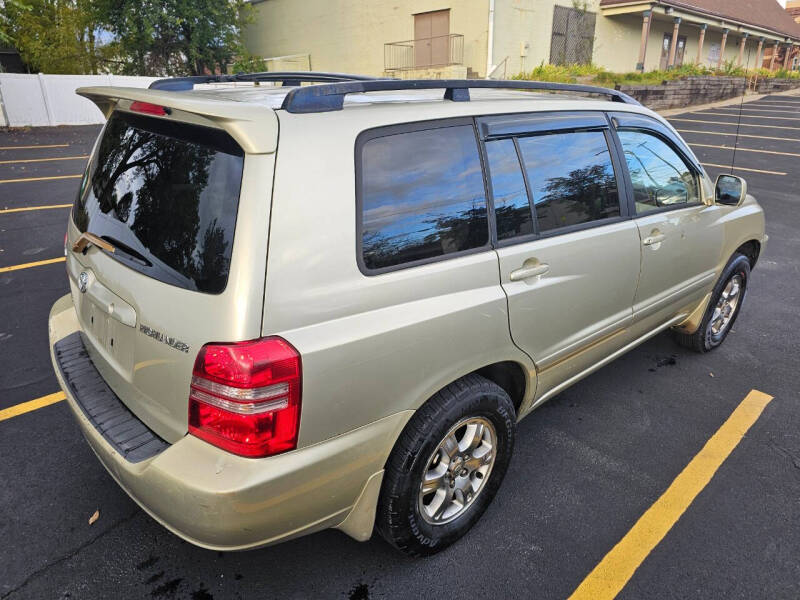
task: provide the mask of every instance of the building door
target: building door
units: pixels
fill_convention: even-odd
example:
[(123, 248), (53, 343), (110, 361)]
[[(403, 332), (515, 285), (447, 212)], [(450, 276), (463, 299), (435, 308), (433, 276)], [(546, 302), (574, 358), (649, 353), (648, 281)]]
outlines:
[(449, 9), (414, 15), (414, 36), (415, 68), (421, 68), (449, 64)]
[[(666, 70), (668, 64), (670, 48), (672, 41), (672, 33), (665, 33), (662, 44), (662, 49), (659, 70)], [(679, 36), (676, 49), (675, 60), (674, 66), (682, 66), (687, 40), (686, 36)]]

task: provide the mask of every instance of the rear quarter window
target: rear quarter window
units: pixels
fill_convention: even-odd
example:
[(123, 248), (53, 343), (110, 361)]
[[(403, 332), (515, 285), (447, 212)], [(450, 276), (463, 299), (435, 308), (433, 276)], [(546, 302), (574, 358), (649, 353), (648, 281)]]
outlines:
[(448, 257), (487, 246), (489, 242), (487, 203), (478, 145), (472, 125), (459, 125), (398, 133), (370, 138), (357, 146), (359, 169), (359, 215), (360, 227), (359, 252), (363, 268), (372, 272), (413, 265)]

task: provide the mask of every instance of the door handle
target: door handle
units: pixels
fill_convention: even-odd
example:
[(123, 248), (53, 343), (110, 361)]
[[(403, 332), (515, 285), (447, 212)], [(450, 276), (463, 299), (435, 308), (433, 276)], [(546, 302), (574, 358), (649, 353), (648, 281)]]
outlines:
[(519, 281), (546, 274), (550, 269), (549, 264), (542, 263), (530, 266), (524, 266), (511, 272), (509, 277), (511, 281)]
[(658, 233), (650, 235), (642, 240), (642, 244), (646, 246), (654, 245), (660, 243), (666, 239), (665, 235), (661, 233)]

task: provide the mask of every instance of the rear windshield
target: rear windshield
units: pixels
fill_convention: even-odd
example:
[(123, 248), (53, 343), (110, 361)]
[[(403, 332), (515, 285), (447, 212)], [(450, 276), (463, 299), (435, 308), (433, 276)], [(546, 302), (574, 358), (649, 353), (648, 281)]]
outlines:
[(208, 293), (221, 293), (227, 284), (245, 153), (228, 134), (218, 130), (124, 113), (116, 112), (109, 119), (94, 157), (88, 168), (73, 210), (73, 220), (81, 232), (90, 232), (110, 242), (117, 250), (111, 256), (129, 266), (158, 280), (187, 289)]

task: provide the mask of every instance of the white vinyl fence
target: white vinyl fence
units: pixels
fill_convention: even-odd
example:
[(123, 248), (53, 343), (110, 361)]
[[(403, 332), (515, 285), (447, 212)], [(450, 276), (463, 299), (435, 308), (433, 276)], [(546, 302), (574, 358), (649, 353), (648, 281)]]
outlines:
[(110, 75), (74, 75), (14, 74), (0, 73), (0, 126), (47, 126), (104, 123), (104, 116), (91, 101), (75, 94), (76, 88), (88, 86), (146, 87), (157, 78)]

